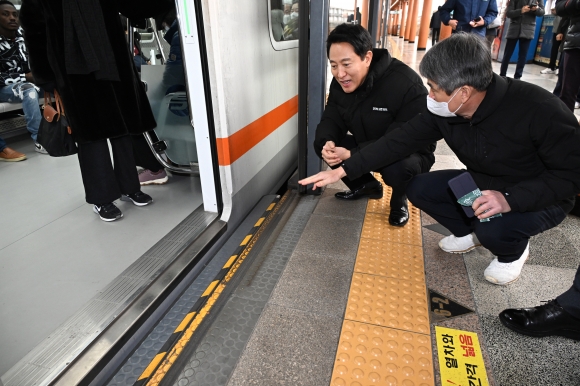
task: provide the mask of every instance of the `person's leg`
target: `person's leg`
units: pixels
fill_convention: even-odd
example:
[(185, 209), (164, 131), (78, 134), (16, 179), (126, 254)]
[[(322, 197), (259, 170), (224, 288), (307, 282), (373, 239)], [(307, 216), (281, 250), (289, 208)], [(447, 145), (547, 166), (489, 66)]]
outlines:
[(110, 140), (112, 149), (114, 165), (114, 172), (118, 186), (122, 194), (129, 195), (139, 192), (141, 189), (136, 168), (135, 160), (133, 156), (133, 150), (130, 135), (126, 135), (121, 137), (108, 139)]
[(573, 284), (570, 289), (559, 296), (556, 299), (559, 305), (567, 312), (576, 318), (580, 318), (580, 265), (577, 271)]
[(560, 48), (561, 41), (556, 40), (557, 33), (553, 33), (552, 46), (550, 54), (550, 59), (549, 63), (548, 68), (553, 71), (556, 69), (556, 62), (558, 54), (559, 46)]
[(573, 113), (574, 111), (574, 106), (577, 94), (580, 87), (580, 50), (576, 49), (566, 50), (566, 55), (564, 65), (564, 71), (562, 83), (562, 89), (560, 98)]
[(502, 59), (500, 70), (500, 76), (506, 76), (507, 71), (509, 63), (509, 61), (512, 55), (516, 45), (517, 41), (517, 39), (506, 39), (506, 43), (504, 51), (504, 55)]
[(561, 95), (561, 92), (563, 76), (564, 72), (564, 63), (566, 55), (565, 56), (565, 51), (561, 51), (560, 58), (558, 64), (558, 69), (557, 82), (555, 87), (552, 93), (558, 97), (562, 96)]
[(530, 45), (531, 39), (527, 39), (519, 38), (519, 46), (518, 61), (516, 66), (516, 70), (514, 75), (514, 79), (519, 79), (523, 76), (523, 71), (526, 61), (528, 50)]
[(432, 217), (439, 223), (448, 229), (455, 237), (463, 237), (472, 233), (473, 229), (471, 221), (465, 214), (448, 185), (449, 180), (465, 172), (462, 170), (442, 170), (421, 174), (416, 176), (409, 182), (406, 192), (408, 198), (414, 205)]
[(140, 135), (131, 135), (131, 140), (133, 149), (133, 153), (136, 165), (151, 171), (155, 173), (164, 168), (157, 160), (153, 154), (152, 151), (145, 138), (141, 133)]
[(496, 256), (500, 263), (509, 263), (518, 260), (527, 248), (530, 237), (538, 234), (554, 227), (563, 221), (566, 216), (566, 212), (556, 204), (542, 210), (531, 212), (511, 212), (505, 213), (500, 217), (493, 218), (488, 222), (474, 221), (475, 233), (481, 244)]
[(438, 28), (434, 29), (435, 33), (434, 33), (436, 37), (435, 39), (435, 43), (437, 43), (439, 41), (440, 33), (440, 28)]
[(100, 205), (111, 203), (121, 196), (121, 191), (117, 183), (110, 156), (107, 140), (101, 140), (92, 142), (78, 144), (78, 156), (84, 188), (85, 188), (86, 202), (91, 204)]
[(7, 146), (7, 145), (4, 139), (0, 137), (0, 152), (2, 152)]
[(401, 208), (402, 206), (406, 206), (406, 190), (409, 183), (413, 177), (429, 170), (431, 166), (427, 160), (419, 154), (415, 153), (386, 167), (381, 169), (380, 172), (384, 182), (392, 188), (392, 191), (390, 203), (391, 208)]
[(30, 83), (23, 83), (20, 87), (19, 97), (21, 98), (23, 111), (27, 124), (27, 128), (31, 135), (32, 139), (36, 142), (39, 128), (42, 117), (41, 111), (39, 105), (39, 97), (34, 85)]

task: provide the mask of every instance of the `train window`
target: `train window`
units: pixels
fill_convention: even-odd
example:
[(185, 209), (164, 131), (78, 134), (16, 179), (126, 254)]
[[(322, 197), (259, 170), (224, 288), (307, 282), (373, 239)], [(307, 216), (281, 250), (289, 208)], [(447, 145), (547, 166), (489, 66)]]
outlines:
[(269, 29), (270, 37), (274, 49), (280, 50), (298, 47), (299, 29), (299, 7), (298, 0), (269, 0)]

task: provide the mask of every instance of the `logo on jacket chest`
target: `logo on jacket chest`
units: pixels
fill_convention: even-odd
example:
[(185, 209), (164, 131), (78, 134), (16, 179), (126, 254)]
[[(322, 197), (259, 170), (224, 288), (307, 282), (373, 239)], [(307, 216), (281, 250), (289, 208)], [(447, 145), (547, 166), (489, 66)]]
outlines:
[(372, 110), (375, 111), (386, 112), (389, 110), (385, 107), (373, 107)]

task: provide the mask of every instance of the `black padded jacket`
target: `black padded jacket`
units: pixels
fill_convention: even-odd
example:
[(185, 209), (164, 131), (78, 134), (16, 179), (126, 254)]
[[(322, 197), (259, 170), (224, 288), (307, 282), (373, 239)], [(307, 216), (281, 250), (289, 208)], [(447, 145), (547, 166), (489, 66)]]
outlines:
[[(392, 57), (386, 49), (374, 49), (370, 68), (365, 80), (353, 93), (345, 93), (336, 79), (332, 80), (327, 104), (320, 123), (317, 127), (314, 145), (315, 152), (320, 158), (322, 149), (327, 141), (332, 141), (339, 144), (349, 132), (353, 135), (358, 145), (356, 149), (351, 149), (351, 153), (356, 152), (402, 125), (420, 113), (427, 111), (426, 104), (427, 91), (419, 75), (404, 63)], [(434, 160), (433, 152), (435, 145), (428, 144), (418, 152), (425, 155), (433, 164)]]
[(574, 196), (580, 192), (580, 127), (576, 118), (561, 100), (548, 91), (530, 83), (503, 78), (495, 74), (483, 100), (470, 120), (460, 117), (444, 118), (431, 113), (421, 114), (400, 128), (391, 132), (343, 162), (343, 167), (349, 178), (355, 178), (373, 169), (377, 165), (388, 164), (405, 157), (428, 144), (443, 138), (468, 170), (481, 190), (496, 190), (502, 192), (513, 211), (523, 212), (539, 210), (557, 203), (568, 212), (574, 204)]
[(565, 38), (563, 46), (563, 50), (574, 49), (580, 49), (580, 0), (558, 0), (556, 3), (556, 12), (558, 16), (567, 17), (569, 18), (569, 26)]

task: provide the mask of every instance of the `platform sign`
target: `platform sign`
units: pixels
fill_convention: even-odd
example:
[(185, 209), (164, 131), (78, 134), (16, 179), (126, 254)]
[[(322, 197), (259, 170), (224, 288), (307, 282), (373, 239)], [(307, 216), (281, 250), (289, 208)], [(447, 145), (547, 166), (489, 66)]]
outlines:
[(441, 379), (441, 384), (447, 386), (488, 386), (489, 384), (477, 334), (473, 332), (446, 328), (435, 326), (438, 355)]

